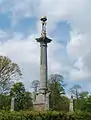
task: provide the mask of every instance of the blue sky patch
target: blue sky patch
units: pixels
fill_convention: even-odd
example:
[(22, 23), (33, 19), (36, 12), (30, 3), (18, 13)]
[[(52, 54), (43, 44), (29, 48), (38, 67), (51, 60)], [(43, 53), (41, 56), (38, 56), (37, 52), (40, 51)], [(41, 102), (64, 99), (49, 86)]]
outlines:
[(11, 20), (9, 14), (6, 14), (0, 13), (0, 29), (5, 30), (9, 29), (8, 30), (11, 28)]
[(36, 19), (34, 18), (25, 18), (21, 20), (14, 26), (13, 30), (16, 32), (20, 32), (26, 35), (27, 34), (37, 33), (36, 32)]
[(67, 43), (70, 39), (70, 24), (67, 23), (67, 21), (63, 21), (59, 22), (56, 26), (56, 28), (51, 34), (51, 36), (55, 38), (56, 40), (64, 45), (68, 44)]

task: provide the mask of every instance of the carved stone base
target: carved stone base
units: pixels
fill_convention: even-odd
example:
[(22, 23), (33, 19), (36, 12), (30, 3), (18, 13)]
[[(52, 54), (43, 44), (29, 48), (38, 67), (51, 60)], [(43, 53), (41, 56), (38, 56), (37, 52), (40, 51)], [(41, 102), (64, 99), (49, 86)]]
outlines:
[(36, 99), (33, 103), (35, 111), (36, 110), (40, 110), (38, 111), (43, 110), (49, 110), (49, 94), (46, 94), (46, 96), (43, 94), (39, 94), (36, 96)]
[(45, 103), (34, 103), (34, 110), (41, 111), (45, 110)]

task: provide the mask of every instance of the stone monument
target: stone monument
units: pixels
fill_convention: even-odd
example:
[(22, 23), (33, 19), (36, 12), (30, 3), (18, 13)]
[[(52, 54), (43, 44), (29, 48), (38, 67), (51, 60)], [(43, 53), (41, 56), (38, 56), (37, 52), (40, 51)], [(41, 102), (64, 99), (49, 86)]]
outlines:
[(36, 41), (40, 43), (40, 83), (39, 90), (36, 94), (36, 99), (34, 103), (35, 110), (37, 108), (45, 110), (45, 109), (49, 109), (49, 96), (50, 92), (48, 91), (47, 82), (47, 78), (48, 80), (47, 76), (48, 78), (47, 71), (48, 71), (47, 66), (47, 44), (51, 42), (52, 40), (47, 37), (46, 34), (46, 23), (47, 19), (46, 16), (43, 17), (40, 19), (42, 23), (42, 30), (41, 37), (40, 38), (36, 38)]
[(69, 108), (69, 112), (73, 112), (74, 111), (73, 108), (73, 96), (71, 95), (70, 103)]
[(12, 97), (11, 102), (11, 111), (14, 111), (14, 97)]

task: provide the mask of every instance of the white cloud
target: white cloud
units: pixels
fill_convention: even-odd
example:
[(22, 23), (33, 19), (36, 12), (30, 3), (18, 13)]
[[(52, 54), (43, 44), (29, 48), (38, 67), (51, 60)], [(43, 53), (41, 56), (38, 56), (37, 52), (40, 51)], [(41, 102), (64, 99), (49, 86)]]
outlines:
[[(28, 38), (19, 37), (22, 36), (18, 34), (17, 36), (17, 33), (15, 38), (15, 36), (11, 37), (11, 38), (2, 44), (0, 46), (0, 54), (3, 55), (7, 56), (12, 60), (18, 64), (19, 64), (20, 67), (22, 71), (23, 75), (23, 81), (27, 87), (29, 87), (29, 83), (30, 79), (31, 81), (35, 79), (39, 79), (39, 70), (40, 70), (39, 66), (40, 62), (39, 63), (40, 57), (40, 47), (39, 43), (36, 42), (35, 39), (37, 35), (31, 35), (26, 37)], [(61, 44), (54, 42), (53, 42), (49, 45), (48, 46), (48, 66), (49, 74), (52, 73), (60, 73), (65, 72), (66, 69), (63, 69), (61, 61), (61, 56), (59, 56), (60, 52), (59, 51), (63, 49), (64, 48)], [(57, 53), (59, 52), (59, 54)], [(16, 38), (18, 39), (15, 39)]]
[[(86, 16), (87, 14), (89, 18), (88, 23), (90, 22), (90, 18), (88, 13), (90, 6), (91, 1), (87, 0), (80, 0), (80, 3), (79, 0), (49, 0), (51, 1), (47, 0), (18, 0), (14, 1), (10, 0), (5, 0), (1, 2), (1, 6), (0, 11), (3, 12), (9, 12), (9, 10), (12, 14), (12, 18), (13, 22), (16, 22), (21, 19), (25, 17), (37, 17), (39, 19), (41, 16), (46, 15), (48, 18), (48, 28), (52, 30), (53, 29), (54, 29), (56, 25), (55, 23), (60, 22), (60, 20), (66, 20), (72, 22), (70, 23), (75, 24), (77, 25), (75, 26), (80, 26), (78, 25), (76, 23), (81, 24), (81, 20), (84, 18), (83, 23), (84, 21), (84, 24), (87, 19), (85, 18), (84, 17), (84, 13)], [(74, 22), (75, 20), (75, 23)], [(39, 25), (39, 22), (38, 23)]]
[[(91, 68), (91, 62), (90, 64), (91, 58), (91, 51), (90, 47), (91, 43), (91, 17), (90, 13), (91, 7), (91, 0), (44, 0), (38, 0), (40, 1), (34, 0), (35, 1), (29, 0), (15, 0), (17, 1), (8, 0), (8, 4), (6, 5), (7, 4), (3, 5), (8, 7), (4, 7), (0, 8), (1, 10), (5, 12), (10, 11), (12, 12), (12, 17), (15, 22), (25, 17), (35, 17), (38, 19), (43, 15), (46, 15), (48, 18), (48, 22), (47, 29), (48, 27), (48, 32), (54, 30), (58, 22), (65, 20), (69, 21), (68, 22), (71, 26), (70, 38), (71, 38), (68, 44), (67, 45), (67, 51), (69, 58), (71, 61), (72, 62), (75, 60), (74, 64), (70, 66), (70, 64), (68, 65), (69, 62), (66, 64), (63, 63), (60, 55), (53, 54), (56, 51), (57, 54), (62, 48), (58, 43), (52, 44), (50, 44), (49, 59), (50, 66), (52, 66), (49, 70), (53, 72), (54, 71), (66, 71), (66, 73), (68, 73), (70, 77), (70, 79), (76, 80), (87, 79), (89, 76), (90, 78)], [(34, 63), (34, 60), (36, 63), (36, 60), (39, 61), (38, 58), (39, 54), (38, 50), (39, 48), (38, 44), (33, 42), (34, 41), (30, 41), (30, 37), (27, 37), (25, 41), (20, 39), (21, 40), (11, 41), (11, 40), (2, 45), (0, 49), (1, 51), (2, 52), (7, 54), (11, 56), (10, 57), (23, 62), (25, 61), (30, 64), (30, 61)], [(38, 30), (40, 25), (39, 21), (38, 21), (37, 26), (38, 24)], [(12, 47), (10, 48), (9, 49), (9, 44)], [(67, 62), (68, 58), (68, 56), (66, 59)], [(6, 48), (6, 52), (5, 50)], [(50, 52), (51, 50), (51, 54)], [(31, 53), (31, 57), (30, 55)]]
[(76, 62), (74, 64), (74, 69), (73, 67), (70, 73), (70, 79), (74, 81), (75, 80), (89, 80), (87, 79), (91, 78), (91, 68), (89, 71), (88, 68), (86, 67), (89, 67), (85, 65), (83, 59), (82, 58), (78, 58)]
[(91, 46), (91, 42), (90, 38), (91, 40), (91, 35), (85, 32), (84, 34), (77, 34), (76, 36), (72, 36), (70, 42), (69, 42), (67, 47), (68, 53), (72, 60), (75, 60), (74, 66), (77, 65), (75, 66), (79, 69), (77, 70), (73, 68), (70, 75), (71, 77), (71, 79), (80, 80), (84, 80), (82, 79), (87, 80), (89, 78), (90, 80), (91, 76), (91, 61), (90, 63), (91, 59), (91, 49), (90, 44)]
[(4, 31), (0, 29), (0, 41), (4, 41), (4, 40), (8, 39), (9, 35)]
[[(71, 36), (71, 38), (70, 42), (69, 42), (67, 47), (68, 51), (68, 54), (74, 58), (75, 58), (75, 59), (79, 57), (84, 56), (88, 53), (89, 53), (90, 49), (90, 47), (88, 47), (90, 45), (91, 41), (88, 39), (87, 38), (86, 34), (76, 34), (75, 36)], [(87, 49), (86, 47), (87, 46)]]

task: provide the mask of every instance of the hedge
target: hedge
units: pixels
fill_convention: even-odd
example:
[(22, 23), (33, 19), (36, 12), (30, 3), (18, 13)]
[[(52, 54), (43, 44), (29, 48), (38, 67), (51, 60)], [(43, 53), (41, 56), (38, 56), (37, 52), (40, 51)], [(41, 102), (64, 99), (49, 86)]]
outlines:
[(9, 112), (1, 111), (0, 114), (0, 120), (91, 120), (91, 114), (89, 113), (80, 113), (82, 112), (76, 113), (72, 113), (74, 114), (60, 112), (50, 111), (42, 112), (30, 111), (16, 112)]

